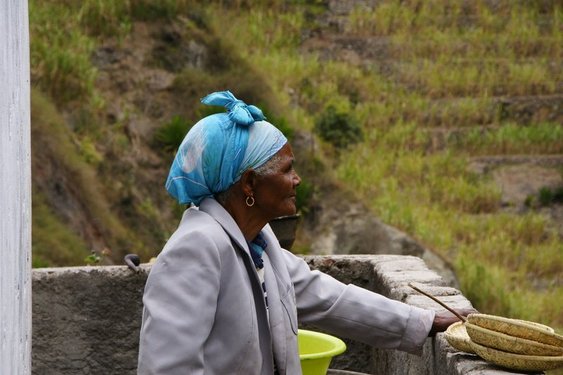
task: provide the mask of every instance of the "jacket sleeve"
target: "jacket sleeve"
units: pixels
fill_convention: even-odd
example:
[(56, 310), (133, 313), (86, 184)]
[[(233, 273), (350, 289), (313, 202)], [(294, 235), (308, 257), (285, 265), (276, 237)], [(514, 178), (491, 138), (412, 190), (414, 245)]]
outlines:
[(300, 322), (309, 323), (326, 330), (336, 335), (356, 340), (380, 348), (393, 348), (412, 353), (419, 354), (431, 328), (435, 313), (431, 310), (426, 310), (387, 298), (381, 295), (353, 285), (345, 285), (328, 275), (318, 271), (311, 271), (304, 260), (283, 249), (286, 263), (294, 285), (298, 314)]
[(220, 280), (220, 256), (216, 245), (206, 236), (200, 233), (191, 233), (189, 239), (182, 237), (171, 239), (151, 269), (145, 288), (143, 299), (144, 304), (142, 325), (140, 335), (138, 374), (147, 375), (204, 374), (203, 346), (212, 328), (217, 302)]

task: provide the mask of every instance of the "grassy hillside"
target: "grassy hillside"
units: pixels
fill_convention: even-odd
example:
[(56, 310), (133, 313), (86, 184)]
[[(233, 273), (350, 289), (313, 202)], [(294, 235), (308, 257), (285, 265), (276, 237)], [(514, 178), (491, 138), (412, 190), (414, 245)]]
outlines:
[[(270, 81), (290, 114), (290, 123), (311, 129), (317, 117), (330, 106), (351, 114), (363, 125), (364, 141), (340, 153), (335, 169), (339, 178), (357, 192), (384, 221), (401, 228), (454, 263), (465, 294), (483, 311), (563, 325), (562, 302), (563, 247), (560, 235), (551, 229), (546, 216), (532, 210), (524, 214), (515, 214), (500, 209), (500, 190), (489, 179), (471, 172), (467, 167), (472, 156), (487, 154), (559, 154), (563, 152), (563, 125), (540, 114), (524, 125), (513, 118), (504, 118), (495, 102), (498, 96), (546, 95), (561, 94), (561, 8), (554, 2), (497, 2), (494, 8), (485, 2), (409, 1), (386, 1), (372, 13), (359, 9), (348, 14), (348, 36), (379, 38), (386, 42), (385, 56), (369, 64), (354, 65), (344, 61), (320, 59), (317, 53), (304, 53), (300, 43), (304, 30), (318, 28), (304, 16), (291, 10), (251, 8), (233, 18), (231, 11), (216, 11), (213, 18), (216, 30), (222, 29), (232, 42), (247, 46), (242, 52)], [(438, 128), (468, 128), (463, 139), (450, 139), (439, 151), (428, 147), (432, 130)]]
[[(107, 0), (86, 0), (73, 6), (59, 0), (31, 1), (33, 83), (61, 113), (73, 140), (75, 152), (101, 181), (98, 191), (124, 227), (120, 242), (112, 238), (113, 223), (99, 216), (98, 242), (122, 252), (133, 252), (119, 243), (132, 243), (144, 257), (156, 252), (172, 229), (180, 208), (172, 206), (160, 190), (170, 155), (163, 150), (202, 113), (196, 100), (211, 90), (227, 88), (249, 101), (262, 104), (279, 123), (316, 133), (323, 145), (322, 153), (334, 176), (356, 193), (384, 221), (402, 229), (453, 263), (465, 294), (484, 312), (524, 318), (563, 327), (563, 280), (563, 248), (561, 236), (539, 206), (560, 203), (560, 191), (543, 192), (551, 198), (531, 197), (526, 211), (509, 210), (501, 205), (501, 191), (489, 175), (478, 173), (470, 167), (475, 156), (554, 155), (563, 154), (563, 126), (557, 110), (511, 113), (502, 100), (532, 97), (561, 99), (561, 37), (562, 10), (557, 1), (409, 1), (387, 0), (373, 10), (359, 8), (333, 15), (323, 1), (239, 1), (227, 6), (222, 2), (156, 1), (114, 2)], [(96, 57), (106, 45), (142, 48), (146, 43), (135, 44), (144, 27), (162, 31), (146, 68), (165, 68), (173, 77), (173, 83), (164, 91), (146, 93), (152, 100), (135, 97), (112, 118), (107, 110), (132, 90), (117, 94)], [(50, 230), (53, 203), (41, 198), (41, 186), (37, 186), (34, 234)], [(131, 127), (131, 119), (145, 114), (153, 127), (145, 134)], [(51, 241), (47, 236), (34, 236), (34, 257), (46, 253)], [(174, 41), (179, 39), (204, 47), (203, 63), (185, 62), (199, 49)], [(55, 257), (41, 256), (41, 264), (60, 264)], [(147, 109), (153, 99), (165, 113)], [(155, 158), (141, 161), (139, 153)], [(149, 177), (141, 172), (148, 169), (156, 175)]]
[[(138, 2), (134, 4), (92, 1), (70, 4), (60, 1), (30, 1), (30, 12), (33, 98), (32, 102), (34, 210), (34, 266), (121, 262), (125, 253), (138, 253), (144, 261), (157, 254), (174, 228), (183, 208), (174, 204), (163, 189), (168, 167), (175, 148), (190, 126), (208, 110), (199, 105), (199, 99), (204, 93), (235, 86), (237, 93), (248, 100), (261, 105), (275, 119), (276, 104), (265, 81), (217, 35), (207, 32), (205, 25), (189, 24), (178, 20), (180, 14), (187, 14), (197, 20), (197, 10), (182, 2)], [(183, 38), (194, 41), (206, 51), (205, 69), (179, 69), (178, 47), (168, 39), (174, 36), (179, 27)], [(151, 87), (154, 72), (167, 74), (170, 82), (165, 90), (155, 90)], [(147, 35), (131, 31), (135, 23), (144, 27)], [(134, 55), (144, 48), (149, 58), (138, 59)], [(179, 26), (174, 29), (167, 26), (173, 19)], [(119, 59), (119, 67), (112, 66), (113, 59)]]

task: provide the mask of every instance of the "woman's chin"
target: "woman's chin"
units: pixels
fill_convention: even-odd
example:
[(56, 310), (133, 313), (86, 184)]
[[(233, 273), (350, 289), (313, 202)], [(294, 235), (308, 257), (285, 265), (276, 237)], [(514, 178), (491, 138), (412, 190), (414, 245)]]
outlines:
[(279, 213), (281, 214), (276, 217), (279, 217), (295, 215), (297, 213), (297, 209), (295, 204), (294, 203), (290, 205), (288, 205), (287, 209), (283, 210), (284, 211)]
[(285, 216), (291, 215), (295, 215), (297, 213), (296, 198), (297, 197), (292, 197), (290, 198), (289, 211), (288, 209), (289, 213)]

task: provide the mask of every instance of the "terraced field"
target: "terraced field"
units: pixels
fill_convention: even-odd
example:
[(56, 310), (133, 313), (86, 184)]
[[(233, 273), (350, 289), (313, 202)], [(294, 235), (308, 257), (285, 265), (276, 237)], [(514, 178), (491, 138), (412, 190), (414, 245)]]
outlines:
[[(247, 15), (232, 23), (227, 34), (254, 46), (245, 53), (274, 85), (294, 114), (291, 123), (312, 129), (319, 113), (332, 106), (362, 123), (363, 141), (339, 152), (334, 165), (338, 178), (360, 197), (382, 220), (403, 230), (453, 264), (464, 291), (481, 311), (530, 319), (563, 327), (563, 241), (562, 199), (563, 189), (563, 95), (561, 75), (561, 7), (557, 2), (493, 1), (464, 2), (434, 1), (329, 2), (328, 9), (313, 11), (301, 18), (297, 14), (249, 9)], [(297, 41), (279, 51), (271, 46), (283, 46), (293, 39)]]

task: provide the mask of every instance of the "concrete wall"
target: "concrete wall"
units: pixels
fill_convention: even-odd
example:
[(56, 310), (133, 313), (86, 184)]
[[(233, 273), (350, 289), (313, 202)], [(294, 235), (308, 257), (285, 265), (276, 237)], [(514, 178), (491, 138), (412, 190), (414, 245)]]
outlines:
[[(151, 266), (144, 265), (139, 273), (120, 266), (37, 269), (33, 273), (33, 373), (38, 375), (91, 374), (135, 374), (138, 339), (142, 305), (141, 298), (145, 281)], [(328, 273), (346, 283), (352, 283), (414, 305), (437, 310), (442, 308), (426, 297), (419, 295), (406, 285), (409, 281), (423, 284), (424, 288), (451, 305), (458, 308), (469, 307), (470, 303), (456, 289), (446, 286), (437, 274), (429, 270), (420, 258), (409, 256), (388, 255), (350, 256), (326, 256), (304, 257), (311, 267)], [(334, 360), (331, 367), (351, 371), (374, 374), (437, 374), (490, 375), (510, 374), (484, 362), (475, 356), (458, 352), (448, 345), (440, 333), (436, 338), (428, 339), (421, 357), (392, 350), (375, 350), (368, 346), (348, 341), (348, 351)]]
[(0, 4), (0, 241), (0, 374), (29, 374), (31, 370), (31, 270), (30, 264), (31, 246), (31, 173), (30, 148), (30, 86), (28, 14), (27, 0), (2, 0)]

